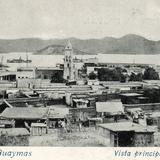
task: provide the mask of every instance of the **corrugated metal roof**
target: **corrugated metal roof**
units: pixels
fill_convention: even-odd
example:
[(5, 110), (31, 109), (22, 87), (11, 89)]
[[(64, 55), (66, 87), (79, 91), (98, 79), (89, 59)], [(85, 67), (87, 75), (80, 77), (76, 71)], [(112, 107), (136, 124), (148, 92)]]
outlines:
[(104, 112), (112, 114), (117, 113), (124, 113), (124, 108), (121, 102), (117, 101), (117, 102), (112, 101), (110, 102), (96, 102), (96, 111), (99, 112)]

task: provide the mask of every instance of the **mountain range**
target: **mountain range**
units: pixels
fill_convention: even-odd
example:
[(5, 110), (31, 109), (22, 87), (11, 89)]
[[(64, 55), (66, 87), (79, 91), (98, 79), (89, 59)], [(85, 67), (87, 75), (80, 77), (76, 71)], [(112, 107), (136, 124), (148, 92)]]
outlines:
[(11, 40), (7, 39), (0, 39), (0, 53), (17, 52), (34, 52), (34, 54), (63, 54), (64, 48), (64, 47), (69, 39), (70, 40), (73, 46), (73, 47), (75, 54), (95, 54), (99, 53), (106, 54), (160, 54), (160, 41), (155, 41), (149, 40), (141, 36), (131, 34), (124, 36), (120, 38), (107, 37), (100, 39), (86, 39), (84, 40), (75, 38), (63, 39), (53, 39), (45, 40), (37, 38), (12, 39)]

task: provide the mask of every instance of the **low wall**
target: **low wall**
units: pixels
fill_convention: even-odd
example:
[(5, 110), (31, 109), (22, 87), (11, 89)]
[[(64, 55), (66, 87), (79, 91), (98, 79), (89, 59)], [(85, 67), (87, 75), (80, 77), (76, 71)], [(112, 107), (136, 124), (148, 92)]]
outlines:
[(50, 80), (48, 79), (31, 79), (27, 78), (25, 79), (17, 79), (17, 87), (20, 88), (33, 88), (31, 89), (36, 88), (50, 88), (54, 87), (55, 89), (58, 88), (56, 89), (63, 88), (61, 89), (66, 88), (68, 88), (64, 85), (66, 84), (60, 83), (50, 83)]

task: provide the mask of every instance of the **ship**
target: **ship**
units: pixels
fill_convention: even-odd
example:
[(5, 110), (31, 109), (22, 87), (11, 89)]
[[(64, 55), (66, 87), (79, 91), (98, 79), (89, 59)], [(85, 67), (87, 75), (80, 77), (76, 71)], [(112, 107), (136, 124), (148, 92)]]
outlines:
[(3, 70), (7, 70), (5, 69), (10, 67), (8, 66), (3, 64), (3, 57), (4, 59), (3, 55), (1, 58), (0, 65), (0, 70), (2, 71)]
[(25, 60), (20, 57), (18, 58), (20, 59), (7, 59), (7, 63), (31, 63), (33, 61), (28, 59), (28, 58)]

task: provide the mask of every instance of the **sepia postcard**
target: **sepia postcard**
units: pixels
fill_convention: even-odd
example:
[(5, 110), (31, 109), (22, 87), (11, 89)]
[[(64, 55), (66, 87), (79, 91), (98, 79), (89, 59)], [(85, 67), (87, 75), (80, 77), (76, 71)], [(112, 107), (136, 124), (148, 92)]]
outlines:
[(76, 160), (133, 159), (160, 159), (160, 112), (160, 1), (156, 0), (40, 0), (0, 0), (0, 159), (17, 159)]

